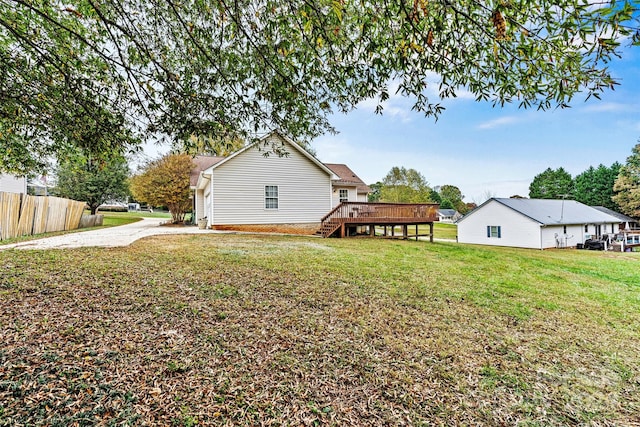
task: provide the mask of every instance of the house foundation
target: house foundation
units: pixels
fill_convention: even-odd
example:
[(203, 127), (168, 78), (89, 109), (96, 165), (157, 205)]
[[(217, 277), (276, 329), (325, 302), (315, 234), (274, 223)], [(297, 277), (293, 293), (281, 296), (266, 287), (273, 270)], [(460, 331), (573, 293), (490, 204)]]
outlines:
[(311, 235), (315, 234), (321, 225), (318, 221), (315, 223), (300, 223), (278, 224), (240, 224), (218, 225), (214, 225), (210, 228), (216, 230), (251, 232), (279, 233), (305, 235)]

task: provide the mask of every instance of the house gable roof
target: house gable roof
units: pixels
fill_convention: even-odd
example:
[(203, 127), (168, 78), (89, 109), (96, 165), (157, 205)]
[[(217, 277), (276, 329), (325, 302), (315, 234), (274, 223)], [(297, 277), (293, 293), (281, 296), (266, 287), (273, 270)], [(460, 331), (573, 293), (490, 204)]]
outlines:
[(347, 165), (343, 164), (339, 164), (325, 163), (325, 167), (326, 166), (333, 171), (335, 175), (337, 175), (339, 179), (334, 181), (334, 184), (341, 185), (356, 185), (358, 193), (371, 193), (371, 188), (362, 181)]
[(572, 200), (538, 199), (510, 198), (491, 198), (457, 222), (461, 222), (478, 211), (487, 204), (493, 202), (499, 203), (543, 225), (597, 224), (612, 223), (620, 222), (617, 218), (576, 201)]
[[(288, 144), (305, 157), (329, 175), (332, 179), (336, 179), (335, 173), (313, 156), (311, 154), (289, 138), (279, 132), (274, 131), (260, 139), (260, 140), (246, 146), (232, 154), (219, 160), (203, 170), (202, 173), (206, 170), (212, 170), (221, 166), (250, 149), (258, 149), (259, 146), (267, 146), (271, 144), (270, 139), (273, 137), (277, 137), (284, 143)], [(201, 176), (198, 180), (198, 184), (202, 174), (198, 174)]]

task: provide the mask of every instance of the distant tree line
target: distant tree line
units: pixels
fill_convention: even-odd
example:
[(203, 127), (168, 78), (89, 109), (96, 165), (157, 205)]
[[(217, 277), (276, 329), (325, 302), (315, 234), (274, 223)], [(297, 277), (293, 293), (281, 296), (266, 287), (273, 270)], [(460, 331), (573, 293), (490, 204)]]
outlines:
[(602, 206), (636, 217), (640, 216), (640, 143), (632, 148), (632, 155), (628, 157), (624, 166), (617, 162), (608, 167), (602, 164), (597, 167), (590, 166), (588, 169), (574, 177), (563, 168), (554, 169), (550, 168), (535, 176), (529, 187), (529, 197), (541, 199), (572, 199), (591, 206)]

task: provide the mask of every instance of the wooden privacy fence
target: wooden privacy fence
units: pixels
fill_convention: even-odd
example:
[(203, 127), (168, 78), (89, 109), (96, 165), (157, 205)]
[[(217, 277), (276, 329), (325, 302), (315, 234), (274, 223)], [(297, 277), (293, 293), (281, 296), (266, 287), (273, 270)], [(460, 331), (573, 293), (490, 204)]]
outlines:
[(49, 232), (71, 230), (78, 228), (86, 203), (56, 197), (36, 196), (14, 193), (0, 192), (0, 240), (5, 240), (19, 236), (39, 234)]

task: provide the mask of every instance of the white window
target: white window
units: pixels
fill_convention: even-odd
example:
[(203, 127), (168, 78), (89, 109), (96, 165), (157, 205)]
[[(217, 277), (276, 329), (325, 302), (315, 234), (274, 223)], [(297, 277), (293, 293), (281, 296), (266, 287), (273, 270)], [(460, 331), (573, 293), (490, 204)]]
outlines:
[(269, 186), (265, 186), (265, 209), (278, 209), (278, 186), (271, 186), (267, 185)]
[(340, 189), (339, 192), (339, 200), (342, 204), (342, 202), (347, 202), (348, 200), (348, 189)]
[(490, 238), (501, 238), (501, 226), (487, 226), (487, 237)]

